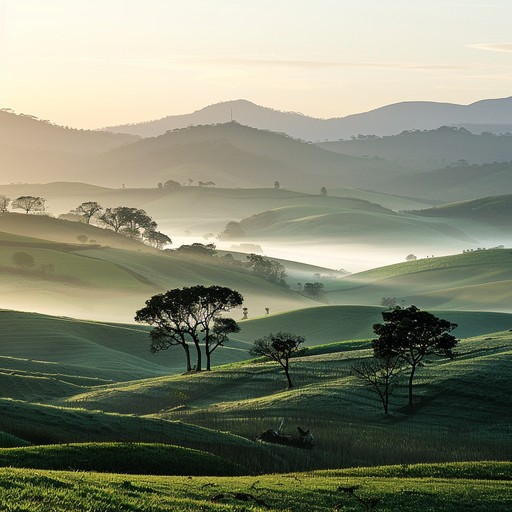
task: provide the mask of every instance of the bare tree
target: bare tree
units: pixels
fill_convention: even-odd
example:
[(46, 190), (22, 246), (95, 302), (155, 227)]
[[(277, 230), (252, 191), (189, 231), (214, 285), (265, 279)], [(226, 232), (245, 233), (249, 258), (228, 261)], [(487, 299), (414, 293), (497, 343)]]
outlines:
[(33, 212), (41, 212), (45, 210), (45, 199), (40, 197), (30, 196), (21, 196), (13, 201), (12, 206), (13, 209), (20, 209), (25, 210), (26, 214)]

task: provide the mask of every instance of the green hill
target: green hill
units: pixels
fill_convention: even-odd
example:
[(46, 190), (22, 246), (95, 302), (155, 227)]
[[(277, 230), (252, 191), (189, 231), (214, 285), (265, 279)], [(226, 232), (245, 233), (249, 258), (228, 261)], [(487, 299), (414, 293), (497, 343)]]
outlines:
[(65, 400), (62, 404), (136, 414), (150, 414), (169, 419), (176, 419), (233, 432), (252, 438), (268, 428), (275, 428), (285, 419), (285, 430), (293, 434), (296, 425), (311, 429), (317, 442), (312, 458), (290, 451), (288, 461), (296, 468), (309, 468), (431, 461), (505, 459), (511, 455), (508, 443), (512, 407), (506, 388), (511, 358), (510, 331), (461, 340), (457, 348), (457, 357), (453, 360), (430, 358), (418, 372), (415, 390), (417, 406), (413, 414), (400, 407), (408, 401), (406, 385), (399, 386), (392, 398), (391, 416), (383, 418), (378, 398), (352, 376), (351, 366), (371, 355), (368, 343), (348, 341), (292, 359), (290, 366), (295, 388), (287, 390), (284, 375), (275, 362), (251, 361), (220, 367), (211, 372), (188, 375), (179, 375), (104, 386)]
[(395, 297), (407, 304), (414, 304), (423, 309), (436, 309), (511, 312), (512, 251), (505, 249), (491, 249), (464, 253), (451, 256), (419, 259), (415, 261), (391, 265), (352, 275), (340, 281), (327, 294), (331, 302), (344, 303), (379, 304), (382, 297)]
[[(221, 260), (216, 258), (200, 261), (173, 253), (153, 250), (134, 242), (129, 250), (73, 244), (54, 243), (48, 240), (32, 239), (9, 234), (0, 234), (0, 289), (2, 296), (0, 308), (22, 310), (100, 320), (131, 322), (135, 313), (151, 295), (173, 288), (198, 284), (227, 286), (241, 292), (250, 307), (264, 311), (264, 307), (271, 307), (272, 311), (286, 310), (312, 304), (311, 300), (262, 279), (238, 266), (226, 266)], [(33, 258), (34, 265), (28, 268), (21, 268), (13, 263), (13, 254), (23, 251)], [(73, 227), (77, 224), (54, 219), (49, 219), (56, 228), (55, 238), (66, 232), (68, 226)], [(32, 224), (31, 220), (39, 217), (7, 214), (7, 217), (29, 217), (28, 223), (43, 228), (47, 225), (47, 221)], [(111, 232), (98, 229), (108, 237)]]
[(247, 240), (255, 242), (259, 241), (263, 242), (274, 239), (292, 241), (298, 240), (308, 243), (320, 242), (339, 243), (363, 243), (382, 246), (401, 247), (409, 247), (414, 250), (424, 250), (437, 245), (444, 245), (464, 242), (468, 244), (476, 242), (461, 230), (447, 223), (394, 212), (373, 204), (355, 200), (345, 200), (345, 204), (341, 203), (335, 206), (290, 206), (263, 212), (241, 220), (240, 227), (245, 231)]
[(36, 446), (18, 448), (0, 449), (0, 467), (82, 471), (93, 471), (105, 473), (144, 474), (149, 475), (218, 475), (223, 476), (240, 474), (242, 469), (217, 456), (197, 450), (170, 445), (142, 443), (85, 443), (79, 444)]
[(56, 512), (71, 512), (87, 508), (104, 512), (117, 512), (121, 510), (179, 510), (185, 512), (205, 511), (210, 512), (221, 510), (232, 512), (247, 510), (278, 512), (289, 509), (292, 503), (294, 512), (330, 512), (337, 509), (351, 511), (376, 509), (388, 512), (399, 510), (405, 512), (428, 512), (434, 510), (456, 512), (471, 510), (475, 512), (507, 512), (512, 505), (509, 463), (446, 464), (442, 466), (426, 465), (420, 469), (412, 465), (410, 473), (420, 472), (422, 476), (403, 476), (410, 469), (403, 466), (381, 469), (393, 475), (387, 478), (378, 477), (380, 469), (361, 470), (355, 474), (348, 472), (310, 472), (303, 474), (276, 474), (245, 477), (168, 477), (124, 475), (105, 475), (94, 473), (9, 469), (0, 469), (0, 485), (3, 490), (1, 503), (7, 510), (17, 507), (27, 511), (40, 507), (43, 498), (46, 507)]

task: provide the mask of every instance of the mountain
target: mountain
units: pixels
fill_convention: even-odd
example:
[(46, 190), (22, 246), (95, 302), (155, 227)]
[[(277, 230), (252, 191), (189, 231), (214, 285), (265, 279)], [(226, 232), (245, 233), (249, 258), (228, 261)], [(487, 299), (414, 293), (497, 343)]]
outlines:
[(492, 162), (512, 161), (512, 135), (495, 135), (491, 133), (476, 135), (464, 128), (459, 128), (444, 126), (434, 130), (418, 130), (406, 131), (396, 135), (380, 137), (368, 136), (361, 136), (352, 140), (321, 143), (319, 147), (346, 155), (371, 158), (377, 157), (411, 166), (420, 166), (426, 169), (435, 169), (458, 163), (463, 161), (474, 164), (482, 164)]
[(315, 187), (318, 191), (321, 186), (358, 186), (367, 188), (407, 170), (397, 165), (380, 160), (370, 160), (337, 154), (308, 143), (297, 140), (283, 134), (253, 128), (232, 122), (223, 124), (184, 128), (124, 146), (98, 156), (87, 172), (89, 182), (115, 184), (125, 183), (130, 186), (152, 186), (170, 179), (186, 183), (189, 179), (206, 182), (212, 181), (221, 186), (241, 187), (272, 186), (277, 179), (283, 187), (292, 188), (303, 186)]
[(512, 162), (497, 162), (479, 165), (469, 165), (463, 162), (457, 165), (407, 176), (403, 175), (398, 178), (392, 178), (379, 186), (381, 192), (413, 196), (419, 194), (423, 198), (446, 202), (469, 200), (512, 193)]
[(113, 133), (106, 131), (81, 130), (55, 125), (30, 115), (13, 113), (5, 110), (0, 110), (0, 144), (7, 146), (12, 146), (35, 150), (77, 152), (99, 152), (108, 150), (136, 140), (137, 136), (124, 133)]
[(256, 128), (282, 132), (294, 137), (311, 141), (336, 140), (359, 134), (389, 135), (415, 129), (434, 129), (444, 125), (470, 126), (477, 131), (491, 130), (500, 133), (512, 130), (512, 97), (508, 98), (484, 100), (467, 105), (421, 101), (396, 103), (366, 112), (338, 118), (320, 119), (293, 112), (284, 112), (260, 106), (245, 100), (228, 101), (211, 105), (190, 114), (169, 116), (153, 121), (107, 127), (111, 131), (128, 133), (144, 137), (157, 136), (167, 131), (194, 125), (224, 123), (232, 119), (242, 124)]

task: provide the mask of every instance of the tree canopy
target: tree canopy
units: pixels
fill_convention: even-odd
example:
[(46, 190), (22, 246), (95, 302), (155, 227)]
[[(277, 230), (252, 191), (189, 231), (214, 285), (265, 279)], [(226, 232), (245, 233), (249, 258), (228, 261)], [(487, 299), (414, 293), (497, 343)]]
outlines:
[(196, 363), (194, 368), (200, 372), (202, 368), (202, 345), (206, 356), (206, 369), (211, 370), (211, 356), (214, 351), (228, 340), (228, 335), (239, 330), (238, 326), (233, 319), (219, 316), (223, 313), (242, 305), (243, 299), (242, 295), (238, 292), (225, 287), (196, 285), (196, 286), (173, 289), (161, 294), (155, 295), (146, 301), (146, 306), (136, 313), (135, 320), (155, 326), (150, 334), (151, 340), (151, 350), (155, 352), (168, 349), (172, 346), (179, 345), (185, 350), (187, 372), (192, 369), (190, 350), (190, 344), (194, 345), (196, 352)]
[(255, 340), (252, 348), (250, 352), (253, 355), (267, 357), (276, 362), (283, 368), (287, 379), (288, 388), (294, 387), (289, 372), (289, 361), (292, 355), (296, 353), (300, 350), (300, 345), (305, 342), (305, 338), (289, 332), (279, 332), (275, 334), (272, 333), (259, 339)]
[(382, 312), (384, 323), (374, 325), (373, 330), (379, 337), (371, 341), (375, 357), (386, 358), (395, 356), (406, 362), (411, 368), (409, 379), (409, 407), (413, 406), (413, 382), (416, 370), (419, 365), (426, 356), (433, 355), (453, 357), (453, 349), (458, 341), (450, 332), (457, 327), (457, 325), (411, 305), (406, 308), (397, 307), (394, 309)]

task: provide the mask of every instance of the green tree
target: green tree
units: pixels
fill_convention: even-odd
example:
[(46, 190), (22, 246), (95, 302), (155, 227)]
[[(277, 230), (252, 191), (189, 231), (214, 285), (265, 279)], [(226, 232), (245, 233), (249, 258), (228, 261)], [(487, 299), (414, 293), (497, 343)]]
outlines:
[(285, 268), (283, 265), (276, 261), (257, 254), (251, 254), (246, 257), (247, 261), (247, 265), (256, 275), (281, 286), (288, 287), (285, 280), (286, 276)]
[(84, 217), (86, 224), (90, 224), (91, 218), (96, 215), (102, 211), (102, 207), (97, 202), (91, 201), (87, 201), (89, 202), (84, 202), (79, 205), (74, 211), (75, 213)]
[(324, 288), (324, 284), (319, 282), (306, 282), (303, 286), (303, 293), (308, 296), (312, 298), (321, 298), (324, 296), (325, 292)]
[(369, 362), (366, 361), (351, 367), (352, 373), (366, 384), (372, 392), (378, 396), (383, 406), (384, 414), (388, 415), (390, 396), (397, 383), (397, 378), (402, 369), (400, 364), (401, 360), (398, 356), (388, 355), (384, 357), (375, 357), (373, 361)]
[(12, 260), (15, 265), (21, 268), (22, 272), (29, 268), (33, 267), (35, 265), (35, 261), (33, 256), (27, 253), (23, 252), (17, 252), (12, 255)]
[(250, 353), (255, 356), (264, 356), (278, 363), (284, 370), (289, 388), (294, 387), (289, 372), (289, 361), (291, 357), (299, 352), (301, 344), (305, 343), (305, 338), (288, 332), (279, 332), (275, 334), (270, 334), (254, 341), (253, 347), (251, 348)]
[(12, 208), (25, 210), (26, 214), (33, 212), (41, 212), (45, 210), (45, 199), (40, 197), (30, 196), (21, 196), (12, 201)]
[(371, 341), (375, 356), (380, 358), (397, 357), (404, 361), (410, 368), (408, 385), (409, 395), (408, 404), (412, 409), (413, 403), (413, 383), (416, 370), (425, 357), (432, 355), (454, 357), (452, 350), (456, 345), (458, 341), (451, 333), (458, 325), (439, 318), (428, 312), (422, 311), (413, 305), (406, 308), (397, 307), (394, 309), (382, 312), (384, 323), (374, 325), (373, 330), (379, 337)]
[(223, 345), (231, 332), (237, 332), (238, 327), (234, 320), (224, 317), (220, 317), (221, 313), (229, 311), (234, 308), (242, 305), (243, 299), (241, 294), (226, 287), (197, 285), (196, 286), (170, 290), (163, 294), (155, 295), (146, 301), (146, 306), (136, 312), (135, 320), (155, 326), (150, 334), (151, 340), (151, 350), (155, 352), (166, 349), (176, 345), (182, 346), (186, 355), (186, 362), (187, 372), (192, 369), (191, 364), (189, 342), (196, 348), (196, 359), (195, 370), (202, 371), (202, 346), (204, 346), (206, 358), (206, 369), (211, 371), (211, 355), (217, 347)]

